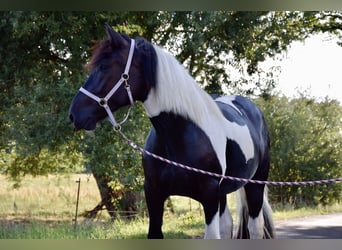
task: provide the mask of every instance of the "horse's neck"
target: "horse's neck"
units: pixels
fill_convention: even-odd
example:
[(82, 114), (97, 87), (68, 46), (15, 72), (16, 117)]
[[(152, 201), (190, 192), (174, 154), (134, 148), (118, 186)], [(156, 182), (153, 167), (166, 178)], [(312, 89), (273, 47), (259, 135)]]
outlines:
[(183, 136), (186, 132), (187, 127), (192, 123), (193, 124), (191, 121), (180, 115), (175, 114), (171, 112), (161, 112), (158, 116), (152, 117), (150, 119), (152, 124), (156, 131), (158, 135), (171, 141), (177, 137), (179, 138)]
[[(163, 112), (156, 116), (150, 119), (152, 124), (156, 132), (160, 146), (165, 147), (167, 153), (174, 156), (180, 154), (186, 154), (185, 151), (193, 150), (193, 146), (197, 144), (197, 148), (202, 140), (207, 137), (199, 127), (190, 120), (180, 115), (172, 113)], [(200, 153), (197, 151), (192, 153), (194, 157)]]

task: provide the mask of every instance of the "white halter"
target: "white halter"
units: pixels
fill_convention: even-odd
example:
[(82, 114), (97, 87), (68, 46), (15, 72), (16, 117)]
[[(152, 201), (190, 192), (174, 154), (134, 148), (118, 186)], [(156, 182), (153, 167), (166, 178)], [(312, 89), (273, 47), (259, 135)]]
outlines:
[[(135, 44), (135, 40), (131, 39), (131, 42), (130, 49), (127, 61), (124, 72), (121, 76), (120, 80), (118, 81), (105, 97), (101, 98), (95, 95), (82, 87), (80, 89), (81, 92), (89, 97), (94, 100), (98, 102), (99, 105), (105, 109), (108, 115), (109, 119), (111, 123), (115, 129), (120, 129), (120, 125), (124, 123), (127, 119), (129, 115), (131, 107), (133, 107), (134, 103), (133, 97), (128, 82), (129, 76), (129, 72), (133, 56)], [(113, 95), (120, 87), (123, 83), (125, 83), (125, 87), (130, 101), (131, 106), (124, 119), (120, 123), (116, 122), (116, 121), (110, 108), (108, 104), (108, 101)]]

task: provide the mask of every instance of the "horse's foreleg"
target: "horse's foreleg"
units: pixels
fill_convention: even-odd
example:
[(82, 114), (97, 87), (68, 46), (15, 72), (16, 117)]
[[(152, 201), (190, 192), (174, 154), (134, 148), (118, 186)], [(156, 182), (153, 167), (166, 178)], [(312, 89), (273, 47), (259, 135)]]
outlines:
[(233, 235), (233, 220), (231, 214), (227, 205), (227, 199), (226, 195), (225, 195), (221, 197), (220, 202), (220, 222), (219, 220), (220, 226), (220, 233), (221, 239), (231, 239)]
[[(206, 220), (205, 232), (204, 239), (220, 239), (219, 221), (219, 211), (218, 211), (213, 215), (212, 215), (210, 220)], [(207, 215), (206, 216), (207, 218)]]
[(147, 188), (145, 186), (145, 197), (147, 205), (149, 216), (149, 225), (148, 238), (151, 239), (161, 239), (163, 238), (162, 227), (163, 220), (164, 204), (166, 198), (165, 198), (158, 194), (158, 192), (153, 192)]
[(212, 188), (210, 193), (210, 188), (208, 188), (203, 196), (203, 201), (201, 202), (204, 208), (205, 220), (206, 225), (205, 226), (205, 232), (204, 239), (220, 239), (220, 216), (219, 205), (220, 201), (217, 194), (218, 194), (218, 190), (213, 190)]

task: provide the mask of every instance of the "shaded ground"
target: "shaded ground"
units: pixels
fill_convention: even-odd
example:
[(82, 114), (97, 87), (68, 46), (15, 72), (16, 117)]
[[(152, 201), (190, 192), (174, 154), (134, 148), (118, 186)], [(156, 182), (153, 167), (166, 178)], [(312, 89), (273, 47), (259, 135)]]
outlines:
[(277, 238), (282, 239), (337, 239), (342, 238), (342, 213), (338, 213), (334, 214), (326, 215), (311, 216), (300, 218), (291, 219), (287, 220), (275, 221), (276, 230), (277, 234)]

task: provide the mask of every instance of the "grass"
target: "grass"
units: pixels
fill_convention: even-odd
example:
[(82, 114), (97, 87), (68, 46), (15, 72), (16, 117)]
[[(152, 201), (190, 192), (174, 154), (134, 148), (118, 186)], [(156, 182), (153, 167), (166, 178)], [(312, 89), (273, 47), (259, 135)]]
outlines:
[(273, 215), (275, 220), (282, 220), (292, 218), (298, 218), (315, 215), (321, 215), (334, 213), (338, 213), (342, 212), (342, 204), (332, 204), (334, 205), (326, 206), (306, 207), (305, 207), (294, 209), (290, 207), (280, 208), (279, 209), (275, 208), (273, 210)]
[(0, 219), (15, 217), (16, 218), (24, 217), (29, 219), (37, 217), (42, 218), (46, 220), (50, 219), (63, 220), (66, 218), (71, 218), (75, 212), (75, 205), (77, 190), (77, 185), (76, 181), (81, 178), (80, 211), (91, 208), (96, 205), (99, 200), (99, 193), (96, 186), (95, 179), (90, 176), (79, 174), (81, 175), (51, 175), (44, 177), (40, 177), (34, 178), (29, 176), (24, 178), (19, 188), (13, 188), (13, 183), (9, 182), (4, 175), (0, 175)]
[[(79, 214), (95, 207), (100, 200), (100, 195), (97, 188), (95, 180), (92, 176), (81, 174), (71, 175), (52, 175), (34, 178), (29, 176), (24, 178), (19, 188), (14, 189), (13, 184), (0, 174), (0, 238), (5, 239), (145, 239), (148, 228), (148, 217), (140, 217), (132, 220), (118, 219), (112, 222), (104, 210), (95, 220), (89, 221), (79, 217), (76, 229), (73, 220), (75, 215), (77, 187), (77, 180), (81, 179), (79, 209)], [(199, 203), (188, 198), (175, 196), (172, 200), (174, 210), (173, 214), (169, 209), (165, 209), (163, 228), (165, 238), (202, 238), (204, 231), (204, 216), (203, 211)], [(342, 212), (342, 204), (326, 207), (304, 208), (293, 210), (292, 207), (273, 210), (275, 220), (319, 214), (324, 214), (336, 212)], [(228, 202), (234, 219), (236, 209), (234, 195), (228, 195)]]

